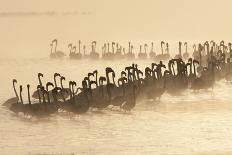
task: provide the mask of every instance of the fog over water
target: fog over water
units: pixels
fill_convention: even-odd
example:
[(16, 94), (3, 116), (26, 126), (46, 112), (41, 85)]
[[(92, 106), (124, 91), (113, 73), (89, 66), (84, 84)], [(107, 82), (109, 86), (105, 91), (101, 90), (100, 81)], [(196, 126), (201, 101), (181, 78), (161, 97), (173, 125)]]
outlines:
[[(232, 22), (230, 22), (230, 7), (232, 2), (228, 0), (217, 0), (213, 1), (205, 0), (174, 0), (116, 0), (99, 0), (95, 1), (91, 0), (62, 0), (58, 1), (52, 0), (31, 1), (27, 0), (18, 1), (8, 0), (10, 1), (3, 0), (0, 7), (0, 12), (4, 13), (32, 13), (30, 12), (39, 13), (54, 12), (58, 14), (57, 16), (13, 16), (1, 17), (0, 24), (1, 25), (0, 32), (1, 36), (0, 39), (1, 45), (0, 50), (1, 54), (0, 57), (32, 57), (37, 56), (46, 57), (49, 50), (49, 45), (52, 39), (57, 38), (59, 42), (59, 47), (63, 50), (67, 50), (67, 43), (77, 43), (80, 38), (87, 46), (93, 40), (99, 41), (98, 48), (101, 49), (101, 43), (109, 41), (114, 41), (126, 44), (129, 40), (135, 43), (148, 43), (154, 41), (159, 46), (160, 41), (163, 40), (175, 43), (170, 47), (176, 48), (179, 40), (188, 41), (215, 40), (219, 41), (223, 39), (230, 42), (232, 31)], [(68, 16), (62, 16), (66, 12), (75, 13)]]
[[(152, 60), (112, 61), (69, 60), (67, 44), (72, 43), (77, 46), (79, 38), (87, 47), (87, 54), (90, 50), (92, 41), (97, 40), (97, 52), (101, 53), (102, 43), (115, 41), (120, 43), (127, 48), (130, 40), (135, 47), (134, 52), (138, 52), (140, 44), (154, 42), (154, 52), (161, 53), (160, 41), (164, 40), (170, 43), (170, 55), (175, 55), (178, 50), (178, 41), (189, 41), (189, 51), (192, 52), (192, 45), (201, 41), (210, 40), (221, 41), (219, 40), (231, 41), (232, 26), (230, 9), (232, 2), (228, 0), (217, 0), (213, 1), (205, 0), (96, 0), (23, 0), (19, 1), (7, 0), (1, 0), (0, 11), (0, 104), (15, 95), (12, 88), (12, 79), (16, 78), (18, 82), (17, 87), (23, 84), (23, 100), (27, 102), (26, 84), (31, 84), (31, 91), (35, 90), (38, 84), (37, 73), (41, 71), (44, 75), (43, 82), (52, 81), (54, 72), (59, 72), (67, 78), (64, 84), (68, 88), (68, 80), (75, 80), (79, 86), (82, 79), (88, 72), (98, 69), (100, 75), (105, 75), (105, 67), (110, 66), (115, 70), (117, 80), (121, 70), (135, 62), (142, 70), (151, 64)], [(73, 116), (66, 114), (60, 114), (41, 120), (35, 119), (31, 120), (17, 116), (4, 107), (0, 107), (0, 154), (73, 154), (134, 154), (181, 155), (200, 154), (204, 155), (221, 154), (232, 154), (232, 112), (231, 97), (232, 84), (221, 80), (216, 83), (213, 89), (196, 92), (187, 89), (182, 96), (172, 96), (165, 93), (161, 98), (160, 102), (148, 101), (139, 102), (129, 114), (116, 110), (90, 111), (83, 115)], [(58, 48), (68, 55), (62, 60), (49, 60), (50, 44), (54, 38), (58, 39)]]

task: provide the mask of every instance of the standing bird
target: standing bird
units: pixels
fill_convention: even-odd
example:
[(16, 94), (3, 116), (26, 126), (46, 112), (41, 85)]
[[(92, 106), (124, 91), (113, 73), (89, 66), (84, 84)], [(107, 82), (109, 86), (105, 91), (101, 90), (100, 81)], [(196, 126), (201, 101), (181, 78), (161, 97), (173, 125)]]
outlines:
[[(66, 55), (61, 51), (57, 51), (57, 46), (58, 42), (57, 39), (54, 39), (50, 45), (51, 45), (51, 49), (50, 58), (56, 59), (58, 58), (62, 58)], [(53, 50), (53, 46), (54, 48), (54, 53)], [(55, 43), (55, 48), (54, 46)]]
[(17, 80), (15, 79), (13, 79), (13, 87), (15, 95), (16, 96), (9, 99), (5, 102), (2, 104), (4, 106), (9, 108), (13, 103), (17, 103), (19, 100), (18, 94), (16, 90), (15, 85), (17, 82)]

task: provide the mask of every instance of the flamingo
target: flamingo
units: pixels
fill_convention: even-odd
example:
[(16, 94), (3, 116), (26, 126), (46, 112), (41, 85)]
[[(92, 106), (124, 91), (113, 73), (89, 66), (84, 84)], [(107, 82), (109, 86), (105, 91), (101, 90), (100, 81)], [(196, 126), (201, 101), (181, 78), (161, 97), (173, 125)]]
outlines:
[[(54, 39), (50, 45), (51, 45), (51, 49), (50, 58), (56, 58), (54, 59), (61, 58), (62, 58), (66, 55), (61, 51), (57, 51), (57, 46), (58, 42), (57, 39)], [(53, 47), (53, 46), (55, 43), (54, 52), (52, 51)]]
[(15, 85), (17, 82), (17, 80), (15, 79), (12, 80), (13, 84), (13, 87), (15, 95), (16, 96), (9, 99), (2, 104), (2, 106), (9, 107), (7, 108), (12, 107), (10, 106), (14, 103), (17, 103), (19, 101), (19, 97), (15, 87)]

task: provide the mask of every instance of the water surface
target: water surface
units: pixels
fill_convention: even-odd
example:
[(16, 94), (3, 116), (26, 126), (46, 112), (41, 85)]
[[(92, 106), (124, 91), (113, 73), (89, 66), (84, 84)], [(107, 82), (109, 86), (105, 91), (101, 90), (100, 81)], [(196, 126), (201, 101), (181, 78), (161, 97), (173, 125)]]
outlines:
[[(223, 80), (217, 82), (213, 90), (202, 91), (195, 93), (189, 90), (185, 91), (182, 96), (171, 96), (165, 93), (159, 102), (145, 101), (138, 103), (134, 109), (129, 113), (125, 113), (116, 109), (112, 110), (94, 111), (90, 111), (83, 115), (69, 115), (64, 113), (44, 119), (30, 119), (19, 117), (2, 107), (0, 107), (0, 150), (1, 154), (79, 154), (89, 154), (93, 155), (97, 154), (148, 154), (173, 155), (206, 154), (229, 154), (232, 150), (232, 112), (231, 97), (232, 86)], [(83, 78), (90, 71), (98, 69), (100, 75), (105, 75), (104, 68), (110, 66), (115, 69), (117, 78), (122, 69), (133, 62), (125, 61), (116, 62), (108, 61), (90, 61), (86, 60), (78, 61), (71, 61), (67, 59), (61, 60), (51, 60), (47, 58), (35, 59), (23, 59), (0, 59), (0, 70), (1, 74), (0, 89), (0, 104), (14, 95), (11, 82), (12, 78), (16, 78), (18, 82), (17, 86), (22, 83), (24, 89), (23, 94), (24, 101), (27, 102), (26, 84), (30, 84), (33, 91), (38, 83), (37, 76), (38, 71), (44, 73), (43, 83), (49, 81), (53, 82), (53, 72), (59, 72), (66, 77), (65, 86), (68, 86), (68, 80), (75, 80), (79, 85)], [(150, 66), (151, 60), (141, 61), (134, 61), (139, 64), (139, 68), (143, 69), (147, 66)]]

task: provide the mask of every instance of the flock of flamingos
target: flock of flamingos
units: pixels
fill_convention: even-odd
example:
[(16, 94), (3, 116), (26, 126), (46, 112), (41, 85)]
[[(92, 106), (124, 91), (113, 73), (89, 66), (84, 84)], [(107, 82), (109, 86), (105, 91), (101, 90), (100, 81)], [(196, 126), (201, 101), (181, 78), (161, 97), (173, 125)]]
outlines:
[[(187, 89), (191, 89), (194, 91), (213, 88), (215, 81), (223, 79), (230, 82), (232, 80), (231, 63), (232, 54), (231, 43), (225, 44), (224, 40), (219, 43), (212, 41), (207, 41), (193, 46), (193, 51), (192, 58), (190, 58), (187, 49), (187, 42), (184, 44), (186, 51), (182, 56), (181, 49), (183, 43), (179, 42), (179, 54), (172, 58), (170, 56), (168, 43), (161, 42), (161, 54), (157, 55), (153, 51), (153, 42), (151, 45), (151, 51), (149, 54), (150, 58), (154, 58), (156, 63), (152, 63), (150, 66), (146, 67), (144, 71), (140, 70), (137, 64), (133, 64), (125, 67), (117, 81), (115, 78), (115, 73), (113, 69), (109, 67), (105, 68), (105, 76), (99, 76), (97, 70), (89, 73), (83, 79), (82, 84), (79, 88), (75, 81), (70, 81), (65, 85), (66, 78), (58, 73), (54, 73), (54, 83), (49, 82), (45, 83), (42, 82), (43, 74), (38, 72), (38, 84), (37, 89), (32, 93), (33, 103), (31, 98), (30, 85), (27, 85), (26, 90), (28, 93), (28, 102), (24, 103), (22, 95), (23, 88), (20, 84), (19, 95), (16, 86), (17, 80), (13, 78), (13, 88), (16, 96), (6, 101), (3, 105), (15, 113), (21, 113), (32, 116), (48, 116), (60, 112), (69, 112), (77, 114), (81, 114), (85, 113), (90, 109), (105, 109), (108, 107), (117, 107), (123, 111), (129, 111), (135, 107), (136, 102), (149, 99), (154, 100), (159, 100), (162, 95), (166, 92), (172, 95), (180, 95)], [(112, 43), (111, 50), (109, 43), (102, 46), (102, 59), (114, 59), (126, 57), (130, 59), (136, 57), (132, 51), (133, 45), (129, 44), (128, 53), (125, 53), (125, 49), (116, 43), (116, 50), (114, 49), (115, 43)], [(89, 55), (85, 55), (85, 47), (83, 45), (84, 55), (81, 54), (80, 46), (81, 42), (79, 40), (79, 52), (76, 53), (76, 47), (69, 43), (70, 54), (70, 58), (75, 59), (80, 59), (86, 57), (93, 59), (98, 59), (99, 55), (96, 51), (96, 41), (92, 41), (92, 50)], [(52, 47), (50, 56), (54, 58), (64, 57), (63, 52), (56, 50), (57, 44), (57, 40), (53, 40), (51, 45)], [(137, 57), (143, 59), (147, 58), (147, 46), (145, 43), (144, 48), (144, 52), (142, 52), (142, 46), (140, 46), (140, 52)], [(166, 44), (166, 50), (162, 49)]]
[[(92, 40), (91, 45), (91, 50), (89, 54), (86, 54), (86, 47), (84, 44), (81, 48), (81, 40), (79, 40), (78, 45), (78, 53), (77, 51), (77, 47), (72, 45), (73, 44), (68, 44), (69, 55), (70, 59), (74, 59), (78, 60), (86, 58), (88, 59), (97, 60), (101, 58), (104, 60), (116, 60), (127, 59), (131, 60), (136, 58), (135, 53), (133, 53), (133, 44), (132, 46), (130, 41), (128, 47), (128, 51), (126, 54), (125, 49), (126, 48), (122, 47), (119, 43), (112, 42), (111, 44), (109, 43), (105, 43), (102, 47), (102, 53), (100, 58), (100, 54), (96, 52), (96, 48), (97, 42)], [(149, 53), (149, 57), (152, 59), (157, 60), (167, 60), (170, 58), (169, 49), (169, 44), (162, 41), (161, 44), (161, 54), (156, 55), (154, 51), (154, 45), (153, 41), (151, 44), (151, 48)], [(57, 50), (57, 46), (58, 42), (55, 38), (50, 45), (51, 45), (50, 59), (51, 58), (55, 59), (59, 58), (63, 58), (65, 56), (64, 52), (60, 51)], [(147, 59), (148, 57), (147, 50), (149, 45), (145, 44), (144, 45), (140, 45), (140, 50), (137, 57), (139, 59)], [(185, 48), (185, 52), (183, 55), (184, 58), (188, 58), (189, 56), (187, 49), (187, 42), (184, 43)], [(181, 55), (181, 50), (182, 42), (179, 42), (179, 53), (176, 57), (180, 57), (178, 55)]]

